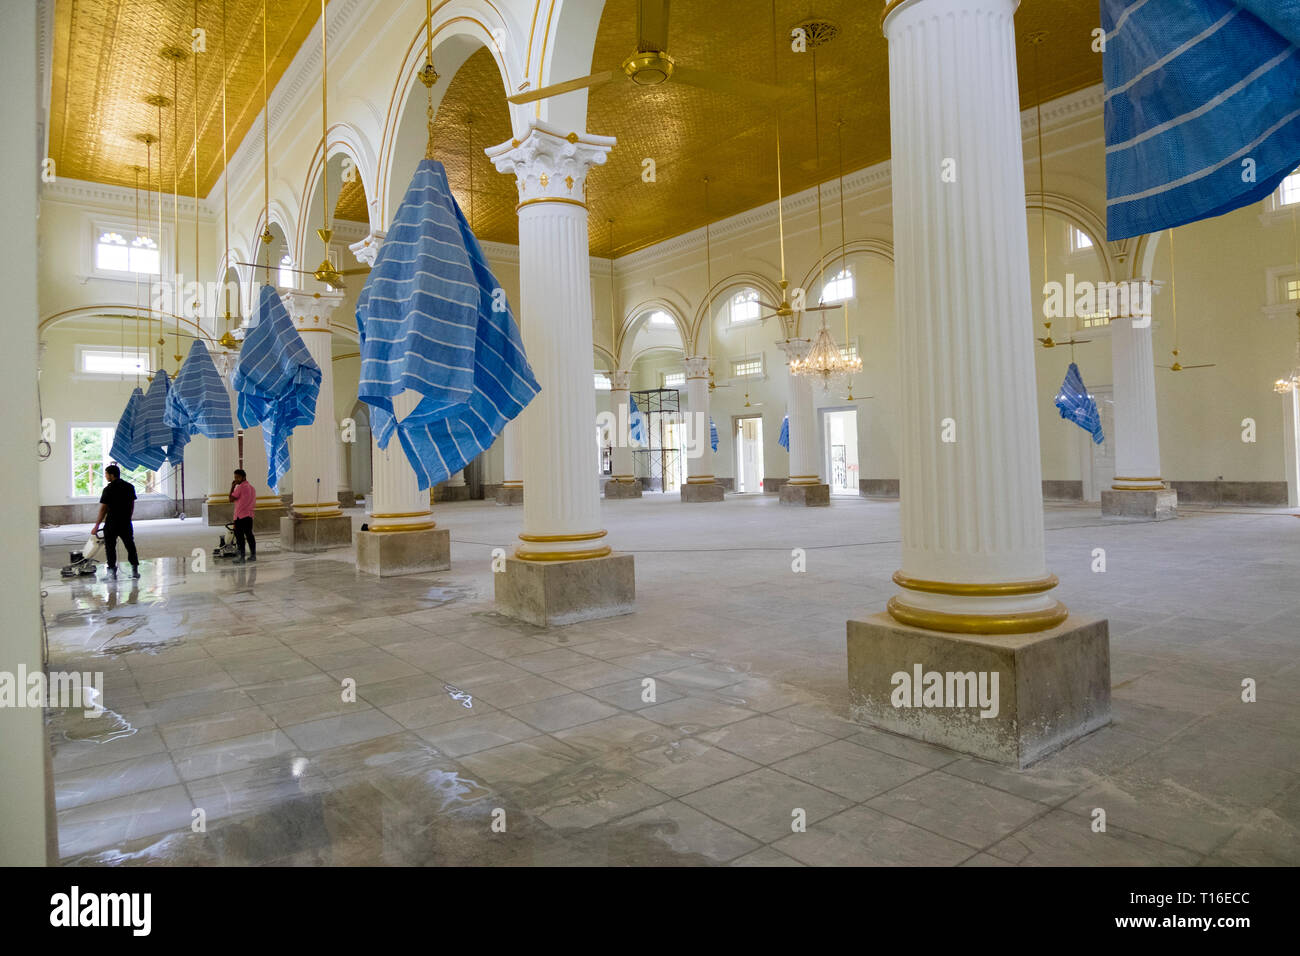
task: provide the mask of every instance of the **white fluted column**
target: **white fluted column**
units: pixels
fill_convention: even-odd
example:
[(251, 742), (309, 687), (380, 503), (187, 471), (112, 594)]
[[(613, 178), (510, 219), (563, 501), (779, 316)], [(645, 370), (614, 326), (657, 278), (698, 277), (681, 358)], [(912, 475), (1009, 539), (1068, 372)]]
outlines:
[(464, 476), (464, 470), (462, 469), (453, 474), (447, 479), (446, 484), (449, 487), (464, 487), (466, 483)]
[(798, 338), (784, 340), (777, 343), (787, 358), (789, 438), (789, 485), (821, 485), (815, 426), (815, 412), (810, 379), (806, 376), (789, 374), (789, 362), (805, 356), (811, 346), (811, 339)]
[(486, 151), (500, 172), (515, 174), (519, 193), (520, 311), (529, 317), (521, 330), (528, 357), (542, 389), (516, 421), (523, 445), (524, 527), (515, 557), (525, 560), (556, 561), (601, 557), (611, 552), (601, 525), (599, 492), (591, 478), (596, 398), (591, 386), (592, 302), (585, 182), (590, 167), (604, 163), (615, 139), (587, 134), (567, 134), (535, 120), (522, 140), (513, 140)]
[(519, 430), (519, 418), (508, 422), (503, 432), (503, 487), (523, 489), (523, 448), (522, 437)]
[(342, 442), (341, 437), (336, 429), (335, 449), (337, 462), (337, 482), (340, 499), (347, 497), (353, 493), (348, 475), (347, 458), (347, 446)]
[[(702, 451), (699, 456), (687, 460), (688, 484), (712, 484), (717, 482), (714, 473), (714, 455), (710, 441), (709, 418), (711, 412), (708, 383), (709, 358), (704, 355), (684, 359), (689, 408), (689, 412), (693, 417), (703, 413), (703, 434)], [(700, 421), (697, 416), (690, 432), (694, 438)]]
[(1110, 322), (1113, 375), (1115, 467), (1114, 490), (1161, 490), (1164, 486), (1161, 474), (1149, 293), (1139, 299), (1147, 304), (1146, 315), (1136, 315), (1126, 302), (1119, 315)]
[[(403, 450), (398, 435), (393, 435), (386, 449), (380, 449), (373, 437), (373, 492), (367, 500), (368, 530), (375, 532), (406, 532), (431, 530), (435, 525), (431, 509), (429, 491), (419, 489), (417, 476)], [(394, 399), (394, 410), (399, 419), (410, 413), (418, 403), (419, 395), (409, 389)]]
[(627, 435), (621, 425), (630, 415), (629, 395), (631, 370), (615, 370), (611, 372), (610, 406), (616, 422), (616, 433), (613, 437), (613, 442), (610, 480), (622, 483), (634, 483), (636, 479), (634, 475), (632, 449)]
[[(221, 439), (209, 439), (208, 482), (207, 505), (229, 505), (229, 493), (234, 470), (240, 467), (239, 442), (237, 437)], [(217, 369), (227, 393), (232, 413), (232, 423), (235, 419), (236, 397), (230, 385), (230, 375), (233, 369), (235, 354), (224, 349), (220, 349), (212, 354)]]
[(900, 327), (902, 568), (894, 577), (902, 589), (889, 603), (889, 612), (902, 623), (935, 630), (983, 633), (1042, 630), (1064, 621), (1066, 610), (1050, 593), (1057, 582), (1045, 566), (1036, 389), (1022, 147), (1013, 19), (1019, 0), (894, 0), (882, 22), (889, 50), (896, 301)]
[(317, 293), (290, 291), (282, 295), (284, 304), (321, 372), (321, 381), (313, 424), (296, 427), (291, 438), (291, 461), (293, 472), (293, 512), (300, 517), (319, 518), (342, 516), (338, 498), (338, 456), (334, 446), (338, 441), (334, 409), (330, 315), (344, 297), (338, 292)]

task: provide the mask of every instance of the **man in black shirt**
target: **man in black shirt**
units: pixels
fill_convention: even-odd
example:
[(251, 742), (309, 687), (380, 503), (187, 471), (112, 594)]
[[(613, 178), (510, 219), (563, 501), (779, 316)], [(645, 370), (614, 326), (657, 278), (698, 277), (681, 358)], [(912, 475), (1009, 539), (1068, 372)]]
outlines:
[(97, 533), (102, 523), (104, 530), (104, 538), (109, 578), (116, 578), (116, 542), (119, 537), (125, 546), (128, 560), (132, 567), (132, 578), (139, 578), (138, 557), (133, 538), (132, 516), (136, 494), (133, 486), (120, 478), (120, 471), (117, 465), (110, 464), (105, 469), (105, 476), (108, 482), (101, 495), (99, 512), (91, 535)]

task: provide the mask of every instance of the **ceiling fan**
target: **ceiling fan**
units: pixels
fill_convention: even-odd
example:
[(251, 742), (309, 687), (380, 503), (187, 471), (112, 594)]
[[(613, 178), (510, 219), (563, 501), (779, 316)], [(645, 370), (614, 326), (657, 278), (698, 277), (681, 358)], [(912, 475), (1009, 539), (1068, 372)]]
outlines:
[[(329, 260), (325, 258), (315, 271), (306, 270), (284, 266), (279, 268), (298, 274), (311, 276), (334, 289), (341, 290), (346, 287), (342, 277), (350, 275), (367, 274), (371, 271), (370, 267), (362, 267), (353, 269), (341, 270), (336, 269)], [(242, 262), (237, 262), (233, 264), (257, 269), (270, 269), (270, 265)]]
[(1173, 349), (1172, 352), (1174, 359), (1172, 364), (1168, 366), (1160, 365), (1156, 367), (1167, 369), (1174, 372), (1192, 369), (1215, 367), (1216, 363), (1189, 365), (1183, 365), (1177, 360), (1180, 353), (1178, 349)]
[(669, 0), (638, 0), (638, 33), (636, 50), (623, 61), (620, 69), (596, 73), (507, 97), (511, 104), (524, 104), (585, 88), (593, 88), (609, 83), (622, 74), (639, 87), (657, 86), (671, 80), (711, 91), (768, 101), (781, 100), (789, 94), (785, 89), (767, 84), (681, 65), (668, 53)]
[(1082, 344), (1087, 344), (1093, 340), (1079, 340), (1072, 337), (1068, 340), (1059, 342), (1054, 340), (1051, 335), (1051, 322), (1044, 322), (1048, 333), (1046, 337), (1038, 337), (1036, 340), (1043, 345), (1044, 348), (1050, 349), (1059, 346), (1069, 346), (1071, 347)]
[(1171, 227), (1169, 231), (1170, 265), (1171, 314), (1172, 320), (1175, 346), (1172, 350), (1173, 362), (1168, 366), (1156, 366), (1175, 372), (1191, 369), (1213, 367), (1216, 363), (1192, 365), (1182, 365), (1178, 358), (1180, 354), (1177, 315), (1176, 282), (1174, 247), (1174, 232)]

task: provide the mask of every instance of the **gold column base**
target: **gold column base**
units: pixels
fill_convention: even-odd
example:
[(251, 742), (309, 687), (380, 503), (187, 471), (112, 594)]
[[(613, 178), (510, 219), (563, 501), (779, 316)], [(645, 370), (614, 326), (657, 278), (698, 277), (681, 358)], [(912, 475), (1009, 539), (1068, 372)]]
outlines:
[(690, 476), (686, 479), (688, 484), (716, 484), (716, 477), (712, 475), (706, 476)]
[(515, 557), (521, 560), (540, 562), (582, 560), (604, 557), (612, 553), (612, 548), (607, 545), (596, 548), (561, 551), (528, 551), (518, 547), (515, 552)]
[(794, 485), (816, 485), (821, 484), (819, 476), (815, 475), (809, 476), (802, 475), (798, 476), (790, 476), (787, 480), (787, 484)]
[(294, 518), (305, 520), (314, 520), (326, 518), (344, 517), (343, 511), (336, 507), (328, 511), (306, 512), (299, 511), (295, 508), (291, 510)]
[(431, 521), (426, 523), (403, 525), (369, 525), (366, 530), (373, 533), (396, 533), (422, 531), (431, 530), (436, 527), (436, 522)]
[(983, 634), (1017, 634), (1048, 630), (1064, 622), (1069, 613), (1065, 605), (1058, 601), (1053, 608), (1039, 611), (983, 615), (953, 613), (909, 607), (896, 596), (889, 600), (887, 610), (892, 617), (901, 623), (922, 629), (954, 633)]

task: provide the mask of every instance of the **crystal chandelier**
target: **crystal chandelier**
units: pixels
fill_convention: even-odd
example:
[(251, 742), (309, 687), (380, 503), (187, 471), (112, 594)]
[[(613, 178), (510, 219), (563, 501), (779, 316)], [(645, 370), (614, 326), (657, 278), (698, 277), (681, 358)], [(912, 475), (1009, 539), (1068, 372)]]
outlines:
[(839, 384), (862, 370), (862, 359), (857, 356), (848, 357), (835, 343), (824, 320), (807, 354), (791, 361), (789, 366), (791, 374), (807, 376), (819, 379), (825, 391), (829, 391), (833, 384)]
[(1280, 394), (1284, 394), (1294, 390), (1300, 389), (1300, 309), (1297, 309), (1297, 323), (1298, 327), (1295, 360), (1289, 372), (1275, 382), (1273, 386), (1274, 391)]

